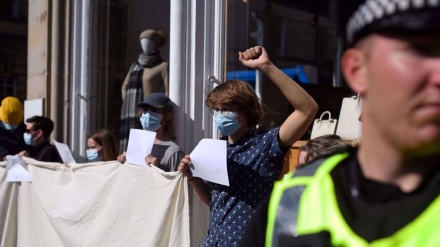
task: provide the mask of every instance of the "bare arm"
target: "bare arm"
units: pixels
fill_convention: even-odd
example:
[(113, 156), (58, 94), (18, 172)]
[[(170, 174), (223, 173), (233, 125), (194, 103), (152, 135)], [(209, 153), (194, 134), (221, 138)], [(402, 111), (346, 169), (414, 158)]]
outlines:
[(205, 204), (209, 206), (211, 202), (211, 192), (210, 194), (211, 188), (200, 178), (195, 177), (192, 181), (191, 179), (190, 182), (193, 187), (200, 198)]
[(259, 70), (263, 73), (282, 91), (284, 95), (295, 110), (284, 122), (280, 128), (279, 135), (280, 147), (289, 147), (295, 143), (306, 131), (313, 120), (318, 109), (318, 105), (312, 97), (293, 80), (285, 74), (271, 62), (264, 48), (260, 46), (256, 46), (256, 47), (248, 49), (244, 52), (239, 52), (239, 59), (244, 65), (250, 68)]
[(209, 185), (206, 184), (203, 180), (199, 178), (193, 177), (190, 169), (189, 166), (191, 163), (190, 157), (188, 155), (184, 155), (186, 156), (181, 160), (180, 166), (179, 164), (178, 170), (187, 175), (188, 180), (191, 184), (200, 198), (208, 207), (211, 202), (211, 192), (210, 194), (211, 189)]

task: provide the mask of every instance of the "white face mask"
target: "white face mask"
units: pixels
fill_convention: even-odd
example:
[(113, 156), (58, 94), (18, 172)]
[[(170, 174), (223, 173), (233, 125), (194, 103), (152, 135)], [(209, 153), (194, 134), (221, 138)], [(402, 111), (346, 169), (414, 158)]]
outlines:
[(23, 132), (23, 137), (24, 141), (27, 145), (34, 146), (36, 146), (36, 138), (34, 138), (33, 139), (32, 134), (25, 132), (24, 134)]
[(14, 131), (18, 126), (19, 125), (11, 125), (7, 123), (2, 122), (2, 127), (5, 129), (10, 131)]
[(96, 149), (88, 149), (87, 151), (86, 149), (86, 154), (89, 161), (93, 162), (96, 161), (100, 161), (102, 160), (102, 156), (99, 155), (98, 152), (100, 150)]
[(141, 125), (142, 125), (144, 130), (153, 131), (153, 132), (157, 130), (161, 127), (161, 120), (162, 116), (159, 114), (155, 112), (151, 111), (145, 111), (147, 112), (143, 112), (141, 117), (140, 118)]
[(215, 123), (218, 128), (223, 134), (228, 136), (236, 132), (241, 126), (241, 125), (238, 121), (238, 112), (225, 111), (221, 113), (220, 112), (215, 115), (213, 119)]

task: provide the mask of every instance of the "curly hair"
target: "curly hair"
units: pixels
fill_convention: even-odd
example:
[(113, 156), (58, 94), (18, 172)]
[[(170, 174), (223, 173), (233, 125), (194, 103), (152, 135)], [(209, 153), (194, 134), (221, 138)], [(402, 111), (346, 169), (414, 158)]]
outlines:
[(215, 88), (208, 94), (205, 102), (206, 106), (212, 108), (219, 107), (219, 106), (228, 108), (234, 111), (242, 113), (246, 118), (248, 123), (248, 127), (255, 127), (256, 125), (261, 123), (264, 117), (264, 110), (259, 98), (258, 98), (250, 84), (244, 81), (238, 80), (228, 80)]

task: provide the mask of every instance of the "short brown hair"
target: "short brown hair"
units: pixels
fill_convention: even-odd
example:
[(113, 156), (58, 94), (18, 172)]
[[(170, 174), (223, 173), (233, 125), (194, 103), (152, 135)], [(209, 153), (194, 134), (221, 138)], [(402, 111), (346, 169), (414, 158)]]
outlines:
[(332, 134), (334, 135), (325, 135), (314, 138), (310, 140), (304, 145), (300, 147), (300, 151), (306, 151), (305, 162), (307, 163), (311, 161), (320, 156), (331, 153), (331, 152), (350, 144), (346, 141), (344, 141), (340, 136)]
[(43, 133), (44, 138), (47, 139), (48, 139), (54, 128), (54, 123), (50, 118), (42, 116), (33, 116), (33, 117), (26, 119), (26, 123), (28, 123), (32, 124), (34, 129), (36, 130), (41, 129)]
[(92, 134), (88, 135), (87, 139), (93, 139), (96, 143), (102, 147), (103, 153), (103, 160), (106, 161), (116, 160), (118, 155), (118, 146), (115, 135), (109, 130), (107, 129), (99, 129), (92, 133)]
[(264, 115), (264, 110), (259, 99), (252, 88), (249, 83), (239, 80), (228, 80), (215, 88), (209, 93), (205, 102), (206, 106), (213, 108), (219, 105), (229, 108), (234, 111), (241, 112), (246, 118), (248, 122), (248, 127), (254, 127), (262, 122)]

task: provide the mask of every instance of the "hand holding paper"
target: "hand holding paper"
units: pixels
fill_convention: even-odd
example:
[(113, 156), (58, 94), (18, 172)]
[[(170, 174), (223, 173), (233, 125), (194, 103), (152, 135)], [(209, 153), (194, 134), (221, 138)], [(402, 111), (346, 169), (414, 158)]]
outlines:
[(8, 155), (7, 157), (6, 155), (8, 173), (7, 174), (7, 181), (10, 182), (31, 182), (30, 174), (27, 170), (27, 166), (24, 161), (20, 156), (16, 155), (14, 156)]
[(146, 167), (145, 156), (151, 153), (154, 142), (156, 136), (156, 132), (149, 131), (137, 129), (130, 129), (129, 140), (126, 155), (126, 162), (132, 164), (140, 166)]
[(226, 141), (222, 140), (206, 139), (202, 139), (192, 152), (190, 156), (193, 166), (189, 166), (194, 177), (199, 177), (205, 180), (224, 185), (229, 186), (229, 179), (227, 169), (227, 146)]
[(67, 144), (61, 143), (54, 140), (53, 141), (58, 152), (61, 158), (65, 164), (76, 164), (76, 163), (75, 159), (74, 159), (71, 151)]

